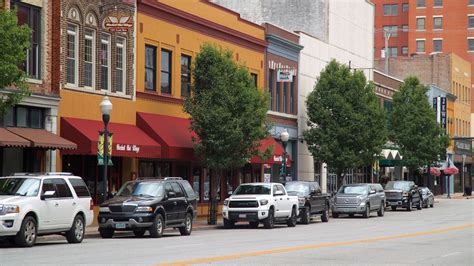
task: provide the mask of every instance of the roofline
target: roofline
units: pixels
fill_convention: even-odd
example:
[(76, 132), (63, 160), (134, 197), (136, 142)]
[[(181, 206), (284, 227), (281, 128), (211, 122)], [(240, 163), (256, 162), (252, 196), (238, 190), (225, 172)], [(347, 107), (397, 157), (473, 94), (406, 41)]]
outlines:
[(378, 73), (384, 76), (395, 80), (403, 83), (404, 81), (393, 76), (391, 76), (380, 71), (374, 68), (373, 71)]

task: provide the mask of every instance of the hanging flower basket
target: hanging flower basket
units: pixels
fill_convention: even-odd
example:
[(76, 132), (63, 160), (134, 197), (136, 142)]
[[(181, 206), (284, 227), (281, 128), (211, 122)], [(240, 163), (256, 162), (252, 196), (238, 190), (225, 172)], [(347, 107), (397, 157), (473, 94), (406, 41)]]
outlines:
[(444, 174), (449, 175), (454, 175), (458, 173), (459, 172), (458, 168), (454, 167), (450, 167), (445, 169), (444, 170)]
[(441, 172), (439, 168), (435, 167), (431, 167), (430, 170), (430, 174), (434, 176), (440, 176), (441, 174)]

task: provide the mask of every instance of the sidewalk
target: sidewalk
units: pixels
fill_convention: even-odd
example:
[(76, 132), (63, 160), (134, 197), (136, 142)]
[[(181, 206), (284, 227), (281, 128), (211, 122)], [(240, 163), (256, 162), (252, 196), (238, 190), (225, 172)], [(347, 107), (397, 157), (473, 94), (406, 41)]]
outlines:
[(472, 196), (463, 196), (463, 193), (455, 193), (450, 195), (450, 198), (447, 197), (447, 194), (437, 195), (436, 194), (435, 199), (439, 200), (440, 199), (454, 199), (458, 200), (467, 199), (471, 199), (474, 197)]

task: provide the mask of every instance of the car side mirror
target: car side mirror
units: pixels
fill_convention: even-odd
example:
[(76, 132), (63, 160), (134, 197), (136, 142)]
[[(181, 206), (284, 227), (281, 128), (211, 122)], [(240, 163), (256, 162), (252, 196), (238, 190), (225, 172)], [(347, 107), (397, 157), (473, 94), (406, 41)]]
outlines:
[(284, 192), (282, 191), (275, 191), (273, 195), (276, 196), (280, 196), (284, 195)]
[(368, 193), (371, 194), (375, 194), (377, 192), (374, 190), (372, 190)]
[(172, 191), (171, 191), (167, 193), (168, 198), (172, 198), (176, 197), (176, 193)]
[(47, 199), (52, 198), (55, 196), (56, 192), (54, 191), (45, 191), (41, 196), (41, 200), (43, 200)]

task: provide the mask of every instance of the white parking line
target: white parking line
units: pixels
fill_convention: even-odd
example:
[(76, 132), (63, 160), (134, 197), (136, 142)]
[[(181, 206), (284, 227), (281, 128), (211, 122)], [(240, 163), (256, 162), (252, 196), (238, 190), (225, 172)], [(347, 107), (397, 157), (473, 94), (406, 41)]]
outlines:
[(459, 254), (461, 254), (461, 252), (456, 252), (447, 254), (441, 256), (441, 258), (447, 257)]

